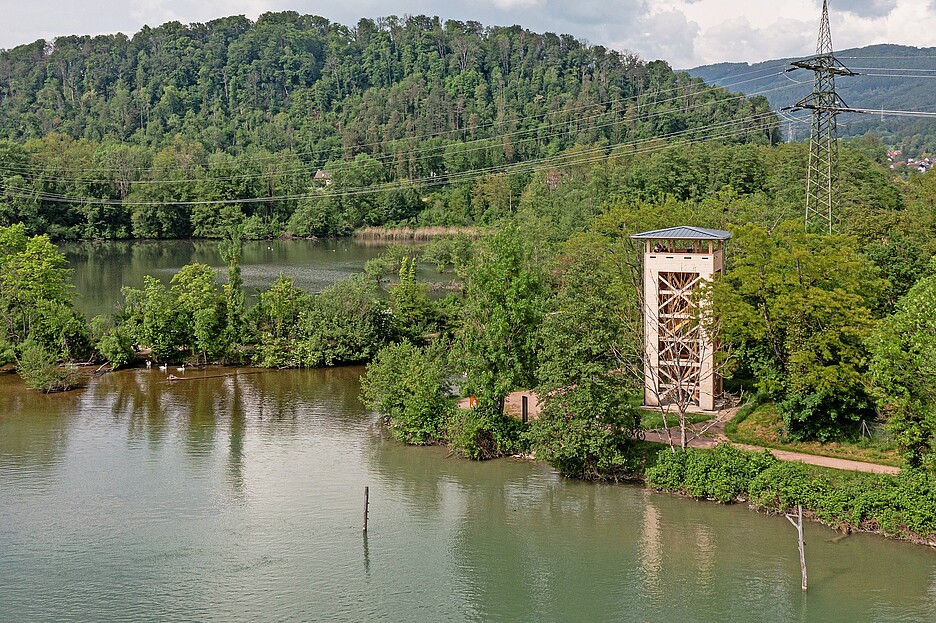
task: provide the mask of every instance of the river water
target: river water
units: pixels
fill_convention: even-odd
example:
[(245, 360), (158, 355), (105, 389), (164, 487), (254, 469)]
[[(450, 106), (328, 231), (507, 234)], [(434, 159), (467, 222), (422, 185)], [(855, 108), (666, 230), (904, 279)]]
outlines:
[[(742, 506), (724, 506), (655, 494), (634, 486), (601, 486), (563, 479), (541, 464), (511, 459), (474, 463), (448, 456), (444, 449), (407, 447), (393, 441), (358, 401), (360, 367), (263, 372), (233, 368), (185, 370), (186, 380), (170, 382), (157, 369), (132, 369), (95, 377), (85, 389), (47, 397), (25, 389), (16, 376), (0, 373), (0, 621), (686, 621), (936, 621), (936, 551), (865, 535), (842, 538), (820, 525), (805, 526), (810, 592), (801, 594), (795, 531), (784, 518), (759, 515)], [(362, 535), (363, 487), (370, 487), (369, 532)]]

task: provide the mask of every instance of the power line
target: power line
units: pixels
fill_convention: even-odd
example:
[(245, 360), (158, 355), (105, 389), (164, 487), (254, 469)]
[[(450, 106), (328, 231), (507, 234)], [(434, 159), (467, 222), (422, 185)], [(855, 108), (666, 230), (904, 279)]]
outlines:
[[(399, 155), (406, 156), (405, 162), (411, 164), (442, 156), (446, 148), (456, 145), (462, 155), (490, 149), (502, 144), (494, 142), (505, 137), (520, 136), (540, 131), (538, 135), (516, 141), (511, 144), (515, 146), (531, 142), (546, 141), (579, 130), (575, 129), (559, 131), (543, 134), (541, 130), (569, 126), (568, 120), (543, 127), (526, 130), (521, 130), (496, 137), (480, 138), (439, 147), (433, 146), (420, 148), (394, 154), (384, 154), (374, 160), (384, 163), (396, 161)], [(141, 185), (174, 185), (207, 182), (238, 181), (256, 179), (266, 179), (272, 174), (278, 176), (289, 176), (295, 174), (309, 174), (312, 169), (304, 166), (299, 168), (230, 176), (172, 179), (123, 180), (134, 186)], [(119, 180), (109, 179), (77, 178), (44, 175), (45, 171), (37, 167), (7, 167), (3, 169), (22, 176), (33, 181), (90, 184), (111, 184)], [(735, 96), (721, 100), (701, 102), (684, 107), (683, 111), (687, 112), (701, 108), (732, 102), (745, 101), (752, 95), (758, 95), (781, 89), (775, 88)], [(635, 120), (626, 117), (611, 120), (585, 128), (595, 130), (631, 122)], [(656, 110), (641, 117), (638, 121), (644, 121), (670, 114), (672, 111)], [(684, 99), (684, 95), (654, 103), (661, 104)], [(353, 166), (349, 161), (338, 164), (338, 169)], [(598, 119), (611, 113), (601, 113), (585, 119)]]
[[(552, 168), (562, 168), (592, 163), (620, 156), (610, 152), (608, 146), (597, 146), (560, 156), (528, 161), (512, 165), (501, 165), (440, 176), (330, 191), (324, 190), (314, 193), (230, 199), (183, 201), (153, 201), (137, 202), (116, 200), (69, 197), (54, 193), (36, 192), (29, 189), (10, 186), (5, 187), (15, 195), (58, 203), (85, 205), (149, 206), (170, 205), (186, 206), (207, 205), (249, 204), (278, 201), (350, 196), (372, 193), (387, 192), (421, 186), (435, 186), (479, 179), (485, 175), (496, 173), (522, 174)], [(670, 143), (664, 142), (665, 138), (690, 134), (699, 130), (713, 128), (719, 130), (706, 137), (710, 140), (730, 138), (751, 132), (750, 123), (773, 118), (773, 113), (762, 113), (751, 118), (727, 121), (701, 128), (694, 128), (629, 144), (624, 143), (613, 146), (619, 149), (623, 147), (636, 147), (626, 156), (631, 156), (658, 151), (668, 147), (693, 143), (692, 137)], [(643, 143), (648, 144), (636, 148)]]
[(936, 75), (917, 75), (903, 74), (899, 75), (895, 74), (862, 73), (857, 75), (864, 76), (870, 76), (890, 78), (900, 78), (923, 79), (932, 79), (936, 78)]
[(812, 111), (809, 158), (807, 170), (805, 216), (805, 226), (807, 230), (813, 228), (833, 234), (833, 209), (836, 202), (838, 163), (838, 148), (837, 115), (848, 108), (836, 92), (835, 77), (856, 75), (834, 57), (829, 21), (827, 0), (823, 0), (816, 55), (806, 60), (793, 62), (790, 71), (800, 68), (814, 71), (814, 85), (811, 93), (799, 101), (792, 109), (808, 109)]
[(936, 69), (914, 68), (893, 68), (871, 67), (852, 67), (851, 69), (855, 71), (891, 71), (895, 72), (902, 71), (913, 71), (932, 72), (936, 72)]

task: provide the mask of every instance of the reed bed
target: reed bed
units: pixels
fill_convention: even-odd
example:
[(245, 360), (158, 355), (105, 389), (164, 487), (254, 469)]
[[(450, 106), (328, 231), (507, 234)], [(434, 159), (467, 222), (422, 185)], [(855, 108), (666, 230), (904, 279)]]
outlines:
[(386, 242), (420, 242), (442, 237), (461, 235), (475, 238), (481, 235), (482, 231), (475, 227), (456, 227), (434, 226), (413, 228), (409, 227), (383, 227), (369, 226), (355, 231), (353, 235), (355, 239), (363, 241)]

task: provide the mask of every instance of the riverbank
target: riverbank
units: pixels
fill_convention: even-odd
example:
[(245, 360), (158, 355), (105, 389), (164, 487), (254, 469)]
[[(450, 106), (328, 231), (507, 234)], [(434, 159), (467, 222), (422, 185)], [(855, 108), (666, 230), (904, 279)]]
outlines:
[(801, 504), (811, 518), (842, 532), (867, 532), (936, 548), (936, 475), (922, 470), (904, 470), (897, 474), (848, 471), (782, 460), (767, 450), (752, 452), (723, 443), (712, 449), (690, 448), (684, 452), (652, 451), (643, 474), (646, 484), (654, 489), (725, 503), (746, 503), (755, 510), (775, 514), (787, 512)]
[[(725, 436), (725, 425), (736, 415), (737, 409), (729, 409), (715, 414), (714, 419), (691, 426), (688, 451), (670, 452), (666, 447), (669, 441), (665, 430), (647, 430), (645, 442), (635, 444), (634, 478), (653, 490), (728, 504), (745, 504), (756, 511), (769, 514), (783, 514), (802, 504), (808, 518), (845, 533), (864, 532), (936, 548), (936, 475), (922, 470), (902, 470), (898, 467), (734, 443)], [(532, 392), (514, 392), (507, 398), (505, 412), (519, 420), (522, 398), (527, 397), (529, 420), (535, 422), (540, 406)], [(670, 430), (673, 439), (678, 439), (678, 430)], [(467, 408), (467, 399), (458, 405)]]

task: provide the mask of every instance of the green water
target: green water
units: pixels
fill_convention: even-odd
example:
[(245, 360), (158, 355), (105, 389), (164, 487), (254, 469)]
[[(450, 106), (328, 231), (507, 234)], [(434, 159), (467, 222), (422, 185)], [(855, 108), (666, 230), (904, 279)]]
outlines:
[[(70, 243), (60, 246), (74, 272), (72, 280), (77, 293), (75, 304), (89, 317), (113, 312), (115, 303), (121, 300), (120, 289), (124, 286), (141, 288), (144, 275), (152, 275), (168, 283), (174, 273), (187, 263), (200, 262), (223, 270), (224, 264), (217, 250), (217, 242), (198, 240), (177, 240), (173, 241), (113, 241)], [(257, 290), (269, 287), (280, 274), (293, 278), (295, 285), (312, 292), (316, 292), (341, 279), (362, 270), (365, 262), (386, 250), (383, 246), (368, 246), (345, 240), (284, 240), (250, 241), (244, 243), (242, 255), (242, 276), (248, 296), (248, 304), (254, 301)]]
[[(26, 391), (13, 374), (0, 377), (0, 621), (314, 620), (321, 621), (930, 621), (936, 620), (936, 551), (861, 535), (836, 541), (834, 532), (813, 524), (806, 527), (810, 591), (802, 596), (794, 529), (781, 517), (760, 516), (741, 506), (728, 507), (649, 493), (634, 486), (597, 486), (560, 478), (544, 465), (509, 459), (477, 464), (453, 458), (440, 449), (406, 447), (393, 442), (357, 400), (359, 368), (266, 372), (232, 369), (186, 372), (187, 381), (168, 382), (158, 370), (134, 369), (97, 377), (83, 390), (49, 397)], [(363, 487), (370, 486), (371, 509), (368, 537), (362, 537)]]
[[(936, 551), (861, 534), (842, 539), (821, 525), (805, 526), (810, 592), (801, 594), (795, 532), (784, 518), (759, 515), (742, 506), (724, 506), (654, 494), (633, 486), (599, 486), (560, 478), (544, 465), (509, 459), (478, 464), (449, 457), (444, 449), (405, 447), (393, 441), (358, 401), (360, 368), (268, 372), (226, 368), (184, 372), (188, 380), (170, 382), (156, 369), (127, 370), (94, 377), (85, 389), (49, 397), (27, 390), (14, 374), (0, 374), (0, 621), (778, 621), (936, 621)], [(211, 247), (190, 243), (120, 243), (69, 252), (86, 310), (112, 308), (121, 284), (139, 285), (148, 271), (166, 275), (189, 260), (220, 264)], [(257, 243), (245, 256), (260, 288), (282, 272), (295, 271), (311, 289), (353, 271), (379, 251), (354, 246)], [(370, 487), (371, 511), (367, 538), (361, 532), (364, 486)], [(282, 257), (263, 255), (281, 248)]]

